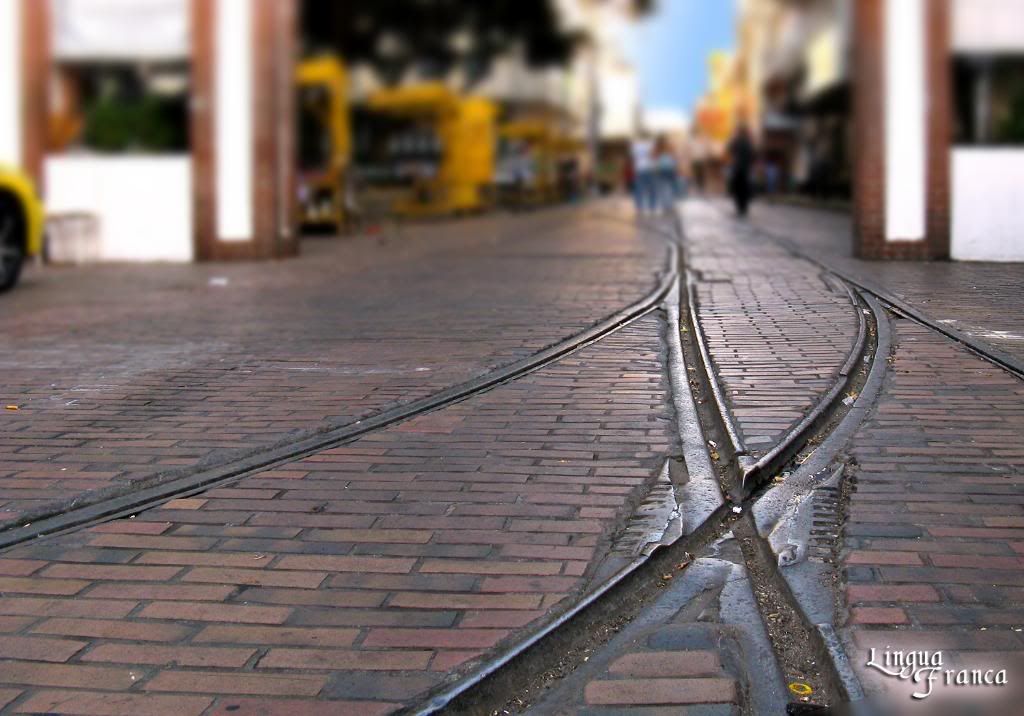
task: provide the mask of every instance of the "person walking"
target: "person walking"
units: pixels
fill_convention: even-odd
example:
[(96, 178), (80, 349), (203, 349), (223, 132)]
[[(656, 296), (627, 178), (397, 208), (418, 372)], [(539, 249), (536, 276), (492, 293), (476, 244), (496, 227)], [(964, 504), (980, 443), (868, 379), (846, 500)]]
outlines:
[(669, 213), (680, 195), (680, 188), (678, 163), (672, 147), (665, 137), (660, 137), (657, 143), (655, 153), (655, 166), (657, 190), (657, 208), (660, 213)]
[(633, 186), (634, 200), (637, 213), (641, 215), (655, 211), (657, 202), (656, 193), (657, 189), (655, 172), (654, 151), (654, 144), (647, 135), (642, 134), (633, 141), (631, 147), (631, 159), (633, 174)]
[(737, 213), (741, 217), (746, 217), (753, 192), (751, 175), (755, 159), (755, 150), (749, 129), (745, 123), (741, 123), (734, 134), (728, 145), (728, 152), (731, 163), (729, 177), (729, 192), (733, 199)]

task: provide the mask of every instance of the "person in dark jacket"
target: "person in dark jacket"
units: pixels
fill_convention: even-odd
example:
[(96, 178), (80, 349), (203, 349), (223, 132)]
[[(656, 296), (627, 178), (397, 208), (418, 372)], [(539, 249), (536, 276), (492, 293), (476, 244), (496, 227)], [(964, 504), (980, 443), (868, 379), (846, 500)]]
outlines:
[(752, 172), (755, 159), (755, 150), (749, 129), (745, 124), (740, 124), (729, 143), (728, 150), (731, 163), (729, 179), (729, 192), (734, 201), (737, 213), (741, 218), (746, 216), (753, 193), (752, 178)]

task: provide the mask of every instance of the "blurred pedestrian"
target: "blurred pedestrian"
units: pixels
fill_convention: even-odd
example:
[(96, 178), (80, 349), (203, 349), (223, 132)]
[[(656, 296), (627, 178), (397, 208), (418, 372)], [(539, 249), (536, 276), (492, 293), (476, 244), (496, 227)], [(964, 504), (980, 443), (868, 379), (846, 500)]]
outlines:
[(632, 141), (631, 154), (633, 177), (633, 191), (637, 214), (653, 213), (656, 209), (657, 199), (656, 167), (654, 157), (654, 144), (646, 134), (642, 134)]
[(767, 159), (764, 164), (764, 183), (765, 193), (769, 195), (773, 195), (779, 191), (780, 186), (780, 170), (777, 162), (773, 159)]
[(657, 208), (660, 213), (666, 213), (671, 211), (680, 194), (680, 188), (678, 163), (672, 147), (665, 137), (660, 137), (657, 142), (655, 152), (655, 164)]
[(749, 129), (745, 123), (741, 123), (734, 134), (728, 145), (728, 151), (731, 162), (729, 176), (729, 192), (734, 201), (737, 213), (741, 217), (746, 217), (753, 192), (751, 174), (755, 159), (755, 150)]
[(694, 134), (690, 142), (690, 155), (692, 167), (693, 177), (697, 190), (701, 193), (705, 191), (706, 169), (706, 164), (709, 152), (705, 139), (699, 134)]

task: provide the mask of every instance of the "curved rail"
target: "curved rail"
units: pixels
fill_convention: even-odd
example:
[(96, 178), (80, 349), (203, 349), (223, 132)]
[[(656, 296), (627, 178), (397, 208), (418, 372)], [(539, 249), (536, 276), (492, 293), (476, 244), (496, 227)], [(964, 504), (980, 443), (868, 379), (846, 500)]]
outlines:
[(24, 524), (15, 524), (0, 532), (0, 550), (43, 536), (55, 534), (134, 513), (168, 500), (193, 494), (240, 479), (255, 472), (265, 470), (356, 439), (389, 426), (456, 403), (537, 370), (585, 347), (626, 326), (656, 308), (670, 292), (677, 279), (678, 248), (674, 242), (667, 242), (667, 264), (654, 289), (641, 299), (579, 333), (538, 352), (481, 376), (344, 426), (275, 445), (231, 462), (147, 487), (128, 491), (124, 485), (113, 490), (88, 493), (71, 506), (54, 507), (51, 512), (27, 516)]

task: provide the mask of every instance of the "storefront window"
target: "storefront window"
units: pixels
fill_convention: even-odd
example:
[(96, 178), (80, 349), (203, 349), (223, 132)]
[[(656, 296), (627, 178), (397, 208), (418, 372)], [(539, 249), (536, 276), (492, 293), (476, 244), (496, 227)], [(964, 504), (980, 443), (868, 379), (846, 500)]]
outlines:
[(955, 139), (957, 144), (974, 145), (1024, 145), (1024, 56), (972, 56), (957, 58), (954, 63), (955, 98), (957, 123)]

